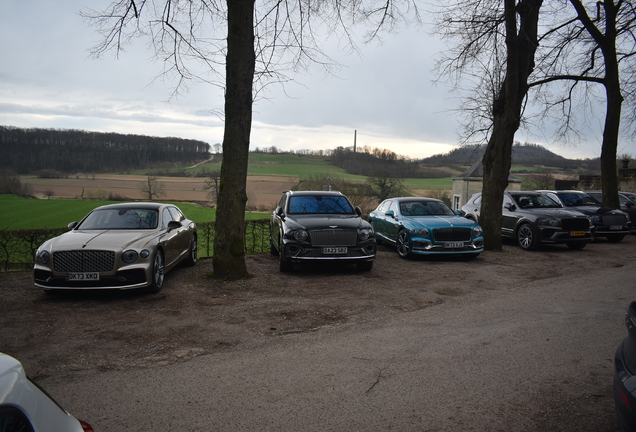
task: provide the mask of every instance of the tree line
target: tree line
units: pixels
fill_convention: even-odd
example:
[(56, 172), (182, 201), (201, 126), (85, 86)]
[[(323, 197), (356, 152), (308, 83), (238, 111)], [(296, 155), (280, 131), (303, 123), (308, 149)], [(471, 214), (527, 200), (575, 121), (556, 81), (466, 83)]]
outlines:
[(201, 141), (170, 137), (166, 138), (127, 134), (93, 132), (73, 129), (66, 130), (58, 129), (23, 128), (0, 126), (0, 151), (3, 156), (0, 160), (0, 168), (10, 169), (20, 174), (27, 174), (46, 169), (67, 173), (78, 172), (119, 172), (157, 166), (167, 162), (181, 164), (187, 164), (208, 158), (211, 145)]

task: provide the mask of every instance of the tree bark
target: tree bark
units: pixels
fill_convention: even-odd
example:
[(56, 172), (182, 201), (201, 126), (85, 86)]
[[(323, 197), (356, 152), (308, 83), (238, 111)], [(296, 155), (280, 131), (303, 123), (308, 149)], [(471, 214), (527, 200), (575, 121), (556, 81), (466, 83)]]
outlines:
[(247, 199), (246, 186), (252, 114), (253, 90), (253, 82), (255, 67), (254, 34), (254, 0), (227, 0), (228, 33), (226, 63), (225, 124), (223, 143), (223, 157), (217, 202), (213, 263), (214, 277), (225, 279), (238, 279), (248, 276), (245, 260), (245, 248), (244, 216)]
[[(502, 250), (501, 230), (503, 194), (507, 186), (511, 163), (511, 156), (515, 133), (520, 126), (522, 105), (528, 90), (528, 78), (534, 67), (534, 57), (538, 43), (537, 39), (539, 12), (543, 0), (522, 0), (517, 4), (515, 0), (504, 0), (507, 57), (506, 64), (506, 74), (499, 93), (493, 103), (493, 131), (482, 160), (483, 170), (483, 184), (480, 222), (484, 230), (485, 249), (492, 251)], [(517, 33), (517, 15), (519, 15), (519, 30)]]

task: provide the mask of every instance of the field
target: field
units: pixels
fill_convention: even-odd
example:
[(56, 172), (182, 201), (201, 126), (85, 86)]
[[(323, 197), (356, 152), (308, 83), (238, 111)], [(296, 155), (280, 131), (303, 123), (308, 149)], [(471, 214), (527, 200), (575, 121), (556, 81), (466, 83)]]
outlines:
[[(0, 230), (18, 230), (25, 229), (58, 228), (66, 227), (70, 222), (78, 221), (86, 215), (89, 211), (98, 206), (113, 203), (109, 201), (75, 200), (50, 200), (46, 199), (38, 200), (20, 198), (12, 195), (0, 195), (0, 206), (3, 210), (0, 214)], [(188, 217), (198, 223), (207, 222), (215, 220), (215, 210), (190, 203), (176, 203)], [(245, 214), (245, 219), (261, 219), (269, 217), (269, 213), (249, 212)]]

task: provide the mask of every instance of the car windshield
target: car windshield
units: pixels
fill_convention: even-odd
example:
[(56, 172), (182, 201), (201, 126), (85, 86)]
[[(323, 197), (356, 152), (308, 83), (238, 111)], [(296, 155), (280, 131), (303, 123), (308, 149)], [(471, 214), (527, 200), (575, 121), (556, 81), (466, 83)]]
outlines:
[(561, 207), (558, 203), (546, 195), (540, 194), (516, 194), (512, 196), (516, 203), (518, 207), (523, 209), (542, 208), (557, 208)]
[(565, 207), (582, 206), (600, 206), (597, 200), (586, 194), (576, 193), (559, 193), (558, 196), (563, 203)]
[(429, 216), (438, 215), (451, 216), (456, 214), (444, 203), (433, 201), (409, 201), (400, 203), (400, 211), (403, 216)]
[(328, 195), (324, 196), (316, 195), (303, 195), (299, 196), (291, 196), (289, 203), (289, 214), (355, 214), (355, 212), (348, 200), (343, 196), (338, 196)]
[(158, 224), (158, 211), (150, 209), (126, 208), (121, 208), (117, 209), (111, 209), (95, 210), (86, 217), (76, 229), (87, 230), (122, 229), (156, 229)]
[(630, 201), (636, 204), (636, 193), (629, 193), (624, 192), (621, 194), (628, 198)]

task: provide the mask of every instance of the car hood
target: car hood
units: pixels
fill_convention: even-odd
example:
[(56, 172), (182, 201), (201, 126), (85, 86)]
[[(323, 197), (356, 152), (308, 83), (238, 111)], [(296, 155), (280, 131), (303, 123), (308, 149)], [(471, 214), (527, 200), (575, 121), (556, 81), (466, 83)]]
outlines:
[(156, 231), (152, 230), (145, 232), (117, 230), (103, 230), (77, 231), (73, 230), (57, 237), (51, 240), (47, 246), (54, 250), (69, 250), (81, 248), (92, 249), (108, 249), (112, 250), (119, 249), (124, 249), (141, 240), (148, 239), (156, 235)]
[(577, 218), (586, 217), (582, 213), (578, 211), (561, 208), (547, 208), (527, 209), (529, 208), (522, 209), (518, 208), (512, 213), (517, 213), (522, 214), (531, 215), (535, 217), (558, 218)]
[(401, 221), (415, 227), (441, 228), (454, 227), (458, 227), (471, 228), (478, 225), (475, 222), (460, 216), (402, 216)]
[(358, 216), (348, 215), (303, 215), (299, 216), (288, 216), (285, 221), (289, 229), (306, 229), (304, 230), (335, 228), (342, 229), (347, 229), (370, 228), (370, 224)]

